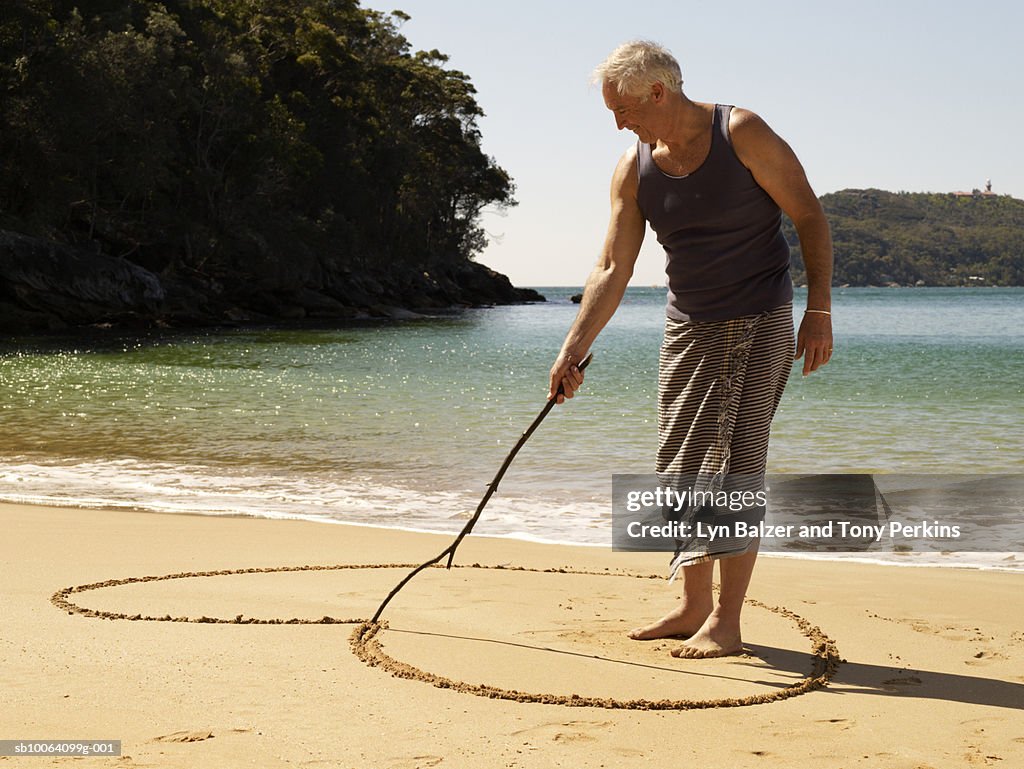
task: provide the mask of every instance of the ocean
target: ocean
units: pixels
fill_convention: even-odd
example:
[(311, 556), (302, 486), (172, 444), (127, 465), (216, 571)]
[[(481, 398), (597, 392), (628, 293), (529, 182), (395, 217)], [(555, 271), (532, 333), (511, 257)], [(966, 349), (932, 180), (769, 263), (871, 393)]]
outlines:
[[(546, 304), (474, 309), (422, 320), (329, 328), (241, 329), (197, 333), (99, 334), (88, 339), (9, 339), (0, 348), (0, 500), (68, 506), (301, 519), (446, 532), (457, 531), (473, 511), (508, 451), (545, 403), (548, 369), (578, 308), (568, 299), (579, 287), (541, 287)], [(1016, 474), (1024, 471), (1024, 288), (846, 288), (834, 291), (835, 353), (831, 364), (804, 379), (797, 362), (773, 428), (769, 473), (848, 473), (948, 475)], [(621, 307), (594, 346), (595, 358), (579, 396), (554, 409), (514, 462), (474, 533), (609, 547), (612, 474), (651, 472), (655, 448), (657, 356), (664, 316), (664, 288), (630, 288)], [(951, 555), (944, 564), (1024, 569), (1024, 554)], [(797, 321), (804, 297), (799, 289), (794, 304)]]

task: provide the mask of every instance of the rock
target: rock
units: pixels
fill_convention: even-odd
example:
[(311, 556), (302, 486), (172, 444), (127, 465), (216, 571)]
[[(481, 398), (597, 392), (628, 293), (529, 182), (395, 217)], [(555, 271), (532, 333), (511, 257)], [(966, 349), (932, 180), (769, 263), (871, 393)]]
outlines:
[(95, 328), (196, 327), (307, 320), (382, 318), (408, 320), (426, 317), (415, 310), (431, 312), (453, 308), (544, 301), (544, 297), (532, 290), (515, 288), (507, 277), (473, 261), (457, 261), (418, 269), (410, 264), (377, 266), (361, 270), (317, 260), (309, 248), (294, 244), (286, 258), (275, 258), (269, 242), (248, 236), (238, 237), (230, 263), (222, 261), (219, 269), (194, 267), (174, 259), (164, 260), (160, 275), (128, 260), (12, 232), (0, 232), (0, 331), (33, 333), (59, 331), (84, 326)]
[(0, 301), (0, 329), (10, 332), (19, 333), (29, 333), (37, 331), (47, 331), (52, 332), (65, 330), (68, 325), (55, 316), (47, 313), (30, 310), (8, 302)]
[(28, 324), (35, 330), (54, 330), (63, 326), (76, 326), (152, 316), (158, 312), (166, 297), (164, 288), (156, 275), (131, 262), (12, 232), (0, 232), (0, 301), (21, 311), (16, 313), (12, 309), (0, 315), (0, 322), (5, 329)]
[(258, 320), (260, 317), (242, 308), (235, 306), (231, 306), (222, 313), (225, 319), (234, 323), (252, 323)]
[(223, 311), (211, 306), (211, 295), (216, 295), (216, 288), (196, 279), (195, 283), (187, 281), (177, 276), (163, 278), (165, 288), (166, 298), (156, 325), (165, 325), (173, 327), (192, 327), (216, 325), (221, 319)]
[(298, 306), (304, 308), (307, 317), (314, 318), (350, 318), (355, 313), (352, 308), (323, 293), (305, 288), (300, 288), (289, 295), (289, 300)]
[(546, 299), (533, 289), (518, 289), (513, 287), (508, 277), (476, 262), (465, 262), (458, 265), (451, 276), (463, 294), (463, 298), (468, 298), (472, 304), (506, 304), (530, 302), (542, 302)]

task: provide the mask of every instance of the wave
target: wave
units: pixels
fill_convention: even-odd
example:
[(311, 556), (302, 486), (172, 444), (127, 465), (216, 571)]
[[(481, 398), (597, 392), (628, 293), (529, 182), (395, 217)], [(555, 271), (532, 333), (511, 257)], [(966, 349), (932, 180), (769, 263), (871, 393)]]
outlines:
[[(427, 490), (389, 483), (370, 477), (329, 478), (288, 473), (267, 474), (209, 465), (160, 463), (129, 459), (99, 461), (74, 459), (45, 462), (23, 456), (0, 461), (0, 501), (62, 507), (121, 509), (161, 513), (240, 516), (386, 528), (435, 533), (457, 533), (476, 508), (483, 490)], [(473, 534), (553, 544), (611, 547), (611, 500), (602, 501), (494, 495)], [(766, 553), (766, 557), (789, 557), (907, 566), (935, 566), (1024, 572), (1024, 555), (1013, 553), (875, 553), (868, 554), (818, 553)]]

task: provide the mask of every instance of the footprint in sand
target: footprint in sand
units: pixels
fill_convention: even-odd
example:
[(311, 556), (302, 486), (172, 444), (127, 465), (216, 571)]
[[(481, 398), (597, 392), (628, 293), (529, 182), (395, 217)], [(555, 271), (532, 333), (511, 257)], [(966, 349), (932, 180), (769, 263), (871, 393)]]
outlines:
[(155, 742), (180, 743), (197, 742), (215, 737), (211, 731), (201, 731), (179, 731), (156, 737), (150, 741)]
[(973, 659), (966, 660), (965, 664), (977, 666), (980, 665), (985, 665), (1008, 659), (1008, 657), (1000, 652), (992, 650), (982, 650), (973, 655)]
[(941, 627), (923, 619), (917, 618), (897, 618), (887, 617), (869, 612), (868, 617), (906, 626), (916, 632), (929, 635), (935, 635), (950, 641), (985, 640), (979, 637), (980, 628), (948, 624)]
[(1003, 760), (1001, 756), (983, 753), (978, 747), (971, 745), (967, 745), (968, 749), (972, 751), (964, 754), (964, 759), (967, 764), (974, 765), (988, 766), (993, 765)]
[(915, 686), (923, 683), (919, 677), (915, 676), (907, 676), (903, 677), (896, 677), (882, 681), (882, 684), (886, 686), (903, 687)]
[(422, 755), (418, 756), (404, 757), (392, 760), (389, 766), (392, 769), (426, 769), (437, 766), (444, 760), (443, 757), (434, 755)]
[(590, 732), (605, 729), (613, 725), (611, 721), (595, 721), (569, 720), (544, 723), (531, 727), (512, 732), (511, 736), (531, 736), (549, 734), (552, 741), (566, 743), (571, 742), (590, 741), (596, 739)]
[(609, 750), (619, 756), (626, 758), (633, 758), (640, 759), (646, 756), (646, 752), (634, 748), (619, 746), (612, 746)]
[(567, 743), (595, 741), (597, 738), (585, 732), (557, 732), (552, 739), (556, 742)]

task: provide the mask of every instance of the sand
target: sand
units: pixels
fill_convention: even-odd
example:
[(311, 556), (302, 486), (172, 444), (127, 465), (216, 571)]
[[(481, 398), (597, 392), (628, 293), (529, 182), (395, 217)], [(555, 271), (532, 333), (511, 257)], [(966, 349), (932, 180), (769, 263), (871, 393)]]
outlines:
[(0, 739), (120, 739), (122, 757), (0, 758), (0, 767), (63, 765), (129, 767), (633, 767), (638, 766), (939, 768), (970, 766), (1024, 767), (1024, 596), (1020, 574), (960, 569), (914, 568), (760, 558), (745, 611), (745, 655), (714, 661), (671, 658), (672, 641), (632, 642), (623, 633), (671, 608), (679, 589), (663, 580), (667, 556), (470, 537), (462, 544), (453, 570), (430, 569), (418, 576), (388, 606), (383, 627), (359, 628), (407, 569), (437, 554), (451, 541), (445, 536), (305, 522), (0, 505), (4, 546), (0, 554)]

